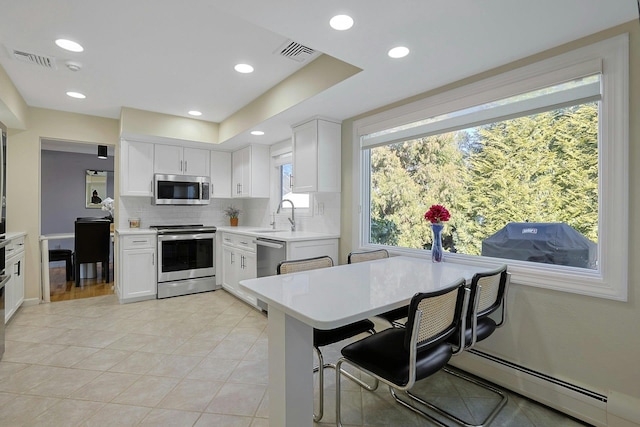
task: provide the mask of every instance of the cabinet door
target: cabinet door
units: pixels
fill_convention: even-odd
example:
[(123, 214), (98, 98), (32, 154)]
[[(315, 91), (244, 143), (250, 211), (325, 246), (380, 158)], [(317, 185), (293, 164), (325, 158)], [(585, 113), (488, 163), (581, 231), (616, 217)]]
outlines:
[(205, 176), (210, 176), (210, 157), (209, 150), (184, 147), (183, 160), (184, 164), (183, 171), (184, 175)]
[(5, 323), (13, 316), (24, 300), (24, 261), (25, 257), (23, 252), (21, 255), (16, 255), (7, 260), (6, 267), (6, 273), (11, 275), (9, 280), (5, 285)]
[(121, 178), (121, 195), (126, 196), (142, 196), (149, 197), (153, 195), (153, 175), (154, 145), (149, 143), (121, 140), (121, 165), (122, 169)]
[(184, 169), (183, 148), (178, 146), (156, 144), (154, 154), (154, 173), (178, 175), (183, 174)]
[(152, 296), (157, 295), (157, 290), (155, 256), (155, 249), (151, 248), (146, 249), (124, 250), (122, 260), (122, 281), (121, 285), (122, 293), (122, 299), (128, 299)]
[(231, 173), (231, 153), (227, 152), (211, 151), (210, 157), (211, 181), (211, 198), (231, 198)]
[[(15, 295), (14, 287), (13, 283), (15, 279), (13, 275), (11, 275), (5, 285), (4, 290), (4, 320), (5, 324), (7, 323), (13, 314), (12, 305), (13, 307), (13, 301), (15, 298), (14, 293)], [(9, 263), (7, 263), (6, 268), (8, 272), (12, 271), (12, 265)]]
[(240, 251), (239, 254), (241, 258), (239, 278), (238, 277), (238, 282), (243, 280), (255, 278), (257, 277), (257, 260), (256, 253), (245, 251)]
[(249, 169), (247, 164), (249, 156), (250, 146), (232, 153), (232, 197), (244, 197), (246, 186), (244, 180), (249, 173)]
[(318, 184), (317, 179), (318, 167), (317, 163), (318, 157), (317, 149), (318, 145), (317, 121), (314, 120), (293, 128), (293, 192), (312, 192), (318, 190)]
[(23, 252), (18, 258), (17, 262), (14, 266), (14, 272), (15, 276), (13, 285), (15, 291), (14, 296), (14, 309), (17, 310), (22, 304), (24, 300), (25, 290), (25, 276), (24, 278), (25, 270), (25, 256)]
[(293, 191), (302, 193), (307, 192), (341, 192), (341, 125), (335, 122), (317, 119), (300, 125), (293, 128)]
[(222, 283), (224, 287), (232, 290), (236, 290), (238, 281), (239, 269), (239, 259), (236, 254), (234, 249), (225, 246), (224, 245), (222, 249), (223, 253), (222, 262)]
[(322, 256), (330, 256), (333, 260), (335, 265), (338, 265), (339, 261), (338, 256), (338, 239), (324, 239), (320, 240), (298, 241), (287, 243), (287, 253), (286, 255), (287, 259), (297, 259), (310, 258)]
[[(252, 252), (244, 251), (238, 251), (238, 255), (240, 256), (240, 265), (238, 281), (239, 282), (243, 280), (255, 278), (257, 277), (257, 260), (256, 253)], [(239, 294), (246, 300), (253, 305), (257, 305), (257, 300), (254, 296), (243, 290), (238, 285), (237, 289)]]

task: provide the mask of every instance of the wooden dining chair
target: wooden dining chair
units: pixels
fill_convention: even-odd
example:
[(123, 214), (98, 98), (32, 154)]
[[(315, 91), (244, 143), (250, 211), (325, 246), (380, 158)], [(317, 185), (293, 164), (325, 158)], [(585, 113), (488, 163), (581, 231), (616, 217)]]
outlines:
[[(443, 290), (415, 294), (411, 300), (408, 311), (408, 320), (405, 328), (390, 328), (355, 342), (343, 348), (341, 352), (343, 357), (336, 364), (336, 372), (341, 372), (343, 364), (350, 364), (388, 385), (392, 395), (401, 405), (433, 421), (438, 425), (444, 425), (432, 415), (398, 398), (395, 390), (404, 391), (412, 399), (408, 392), (417, 382), (434, 374), (444, 368), (452, 356), (454, 347), (448, 340), (460, 328), (465, 328), (467, 306), (469, 299), (469, 291), (465, 286), (465, 279), (459, 279)], [(336, 374), (336, 425), (341, 427), (341, 374)]]
[[(318, 359), (318, 366), (314, 368), (313, 372), (318, 372), (319, 378), (319, 409), (317, 414), (314, 410), (313, 420), (317, 422), (322, 419), (324, 412), (324, 368), (335, 368), (335, 364), (325, 363), (320, 347), (336, 343), (346, 339), (352, 338), (363, 333), (375, 333), (373, 321), (367, 320), (362, 320), (338, 328), (326, 330), (313, 329), (313, 347)], [(322, 268), (333, 267), (333, 261), (331, 257), (326, 256), (294, 260), (286, 260), (279, 263), (277, 267), (277, 274), (288, 274)], [(346, 376), (368, 390), (375, 390), (377, 387), (377, 380), (372, 386), (367, 384), (358, 378), (347, 372), (342, 372)]]
[[(348, 255), (347, 260), (348, 264), (357, 263), (381, 259), (389, 258), (388, 250), (382, 249), (368, 251), (352, 252)], [(404, 306), (375, 316), (387, 322), (393, 327), (405, 327), (404, 323), (399, 321), (408, 316), (408, 306)]]

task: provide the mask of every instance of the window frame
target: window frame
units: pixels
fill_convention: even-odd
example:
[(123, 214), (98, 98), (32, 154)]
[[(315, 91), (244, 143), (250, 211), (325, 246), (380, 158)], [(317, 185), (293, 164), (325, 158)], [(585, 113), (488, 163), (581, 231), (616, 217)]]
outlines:
[[(599, 160), (598, 253), (599, 265), (597, 270), (459, 254), (446, 254), (446, 262), (481, 265), (505, 263), (509, 266), (513, 283), (627, 302), (628, 294), (628, 280), (629, 166), (628, 161), (629, 139), (629, 38), (627, 33), (482, 80), (437, 94), (420, 100), (353, 121), (353, 192), (359, 197), (353, 197), (353, 218), (352, 247), (362, 249), (383, 247), (363, 241), (370, 228), (368, 209), (370, 205), (367, 176), (370, 169), (367, 153), (362, 147), (362, 136), (443, 114), (498, 100), (521, 93), (591, 74), (601, 72), (602, 95), (599, 117)], [(384, 246), (392, 253), (427, 258), (430, 252), (414, 249)]]
[[(271, 212), (275, 213), (280, 203), (280, 168), (283, 164), (292, 163), (292, 146), (289, 140), (278, 144), (271, 147), (271, 190), (270, 192)], [(312, 193), (307, 193), (309, 197), (309, 207), (304, 208), (300, 207), (295, 207), (295, 214), (300, 217), (312, 217), (314, 214), (315, 201)], [(277, 215), (285, 215), (284, 211)], [(284, 207), (289, 210), (289, 204)]]

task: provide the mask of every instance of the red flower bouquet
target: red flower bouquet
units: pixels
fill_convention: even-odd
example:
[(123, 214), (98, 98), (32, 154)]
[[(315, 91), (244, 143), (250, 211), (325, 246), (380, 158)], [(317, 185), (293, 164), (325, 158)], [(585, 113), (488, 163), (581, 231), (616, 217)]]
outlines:
[(444, 206), (440, 205), (432, 205), (426, 213), (425, 212), (424, 218), (429, 221), (433, 224), (439, 224), (448, 221), (450, 218), (450, 214), (448, 210)]

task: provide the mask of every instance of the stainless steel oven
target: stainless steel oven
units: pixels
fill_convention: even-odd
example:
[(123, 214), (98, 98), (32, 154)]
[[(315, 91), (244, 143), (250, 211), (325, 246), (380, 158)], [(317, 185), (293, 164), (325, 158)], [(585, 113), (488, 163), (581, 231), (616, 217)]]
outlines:
[(199, 225), (182, 225), (178, 226), (153, 226), (158, 232), (158, 243), (157, 247), (158, 255), (158, 298), (163, 298), (207, 291), (217, 289), (215, 282), (215, 238), (216, 228)]

